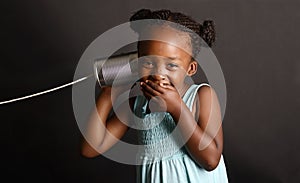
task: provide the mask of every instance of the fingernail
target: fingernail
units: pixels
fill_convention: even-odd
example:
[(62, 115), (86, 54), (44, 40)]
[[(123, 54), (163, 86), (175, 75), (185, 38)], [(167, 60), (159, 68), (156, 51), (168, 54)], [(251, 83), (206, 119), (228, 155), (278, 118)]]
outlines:
[(146, 83), (149, 83), (149, 80), (146, 80)]

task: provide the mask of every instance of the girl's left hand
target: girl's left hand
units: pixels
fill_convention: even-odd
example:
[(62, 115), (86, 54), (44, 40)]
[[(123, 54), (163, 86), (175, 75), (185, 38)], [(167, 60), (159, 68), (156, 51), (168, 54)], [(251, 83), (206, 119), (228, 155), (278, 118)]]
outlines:
[(146, 82), (141, 82), (141, 89), (146, 97), (150, 100), (149, 105), (151, 112), (167, 112), (171, 113), (176, 110), (180, 108), (181, 104), (181, 100), (182, 100), (176, 88), (170, 85), (165, 85), (162, 83), (159, 84), (154, 82), (150, 80), (146, 80)]

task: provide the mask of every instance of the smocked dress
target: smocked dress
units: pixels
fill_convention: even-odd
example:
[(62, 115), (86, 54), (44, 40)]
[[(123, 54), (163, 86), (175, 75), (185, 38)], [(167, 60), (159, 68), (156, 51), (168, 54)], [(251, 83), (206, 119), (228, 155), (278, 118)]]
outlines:
[[(135, 118), (134, 123), (138, 129), (138, 142), (141, 146), (138, 152), (137, 159), (138, 166), (137, 167), (137, 182), (140, 183), (226, 183), (228, 182), (225, 164), (222, 155), (218, 166), (212, 171), (208, 172), (194, 161), (188, 153), (184, 145), (184, 141), (180, 136), (179, 130), (170, 114), (166, 112), (145, 113), (148, 101), (140, 94), (136, 99), (134, 106), (134, 112), (137, 117)], [(194, 101), (197, 91), (200, 87), (209, 84), (203, 83), (199, 85), (192, 84), (184, 95), (183, 100), (191, 111), (193, 106)]]

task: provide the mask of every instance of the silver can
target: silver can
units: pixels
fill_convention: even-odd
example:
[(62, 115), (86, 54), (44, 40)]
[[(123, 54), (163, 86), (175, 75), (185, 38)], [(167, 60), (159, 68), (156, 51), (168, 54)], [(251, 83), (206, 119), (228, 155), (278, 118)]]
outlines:
[(94, 63), (94, 70), (96, 78), (97, 79), (100, 86), (100, 87), (116, 85), (121, 85), (133, 83), (138, 79), (137, 64), (137, 60), (138, 56), (137, 52), (129, 52), (131, 53), (122, 54), (106, 58), (96, 59)]

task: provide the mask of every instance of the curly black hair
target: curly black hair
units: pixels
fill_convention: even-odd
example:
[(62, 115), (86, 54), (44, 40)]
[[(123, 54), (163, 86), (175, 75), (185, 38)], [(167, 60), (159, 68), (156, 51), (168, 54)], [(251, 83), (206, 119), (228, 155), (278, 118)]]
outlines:
[[(210, 47), (212, 47), (213, 43), (215, 43), (216, 37), (215, 25), (213, 21), (211, 20), (204, 20), (202, 24), (201, 24), (197, 22), (193, 19), (191, 17), (179, 12), (173, 12), (169, 10), (165, 9), (160, 10), (152, 11), (148, 9), (140, 9), (140, 10), (136, 12), (130, 17), (130, 21), (142, 20), (147, 19), (153, 19), (169, 21), (180, 25), (186, 28), (188, 28), (183, 31), (190, 33), (189, 35), (190, 35), (193, 47), (193, 53), (194, 57), (200, 50), (200, 47), (205, 45), (200, 43), (204, 41)], [(136, 27), (132, 26), (131, 26), (134, 31), (139, 32)], [(203, 41), (199, 40), (199, 35), (201, 37)], [(198, 36), (195, 36), (195, 32), (198, 35)], [(193, 31), (193, 33), (190, 32)]]

